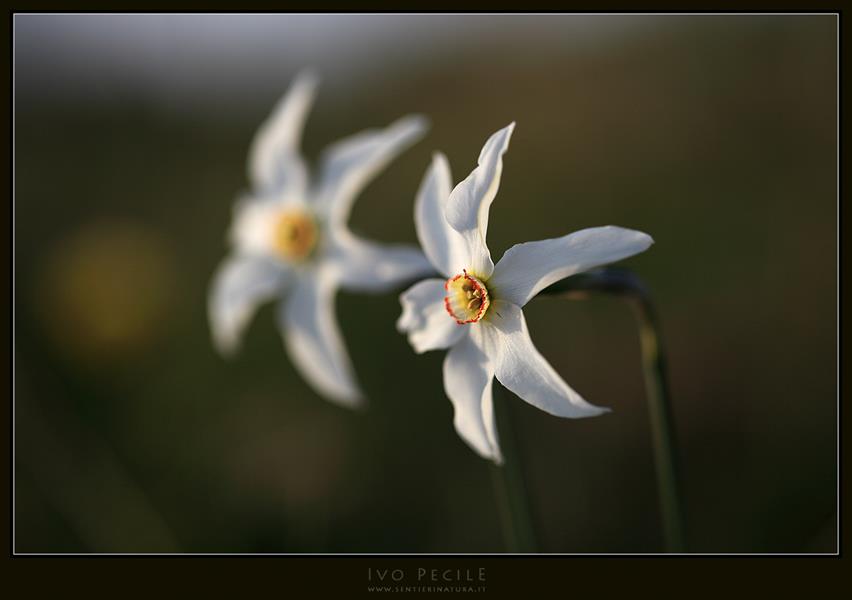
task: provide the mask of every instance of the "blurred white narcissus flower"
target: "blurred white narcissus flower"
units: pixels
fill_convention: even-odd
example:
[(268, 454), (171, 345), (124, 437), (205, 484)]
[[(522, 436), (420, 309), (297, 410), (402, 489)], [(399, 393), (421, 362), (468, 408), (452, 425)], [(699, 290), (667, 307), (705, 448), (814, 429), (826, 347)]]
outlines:
[(279, 297), (278, 320), (288, 353), (303, 376), (319, 393), (342, 405), (355, 406), (363, 400), (336, 322), (334, 303), (337, 287), (363, 291), (383, 291), (434, 271), (422, 253), (414, 247), (373, 244), (350, 233), (346, 224), (354, 200), (363, 188), (388, 162), (418, 139), (426, 129), (425, 119), (415, 116), (404, 117), (383, 130), (365, 131), (331, 145), (321, 157), (320, 174), (316, 185), (309, 185), (307, 168), (298, 148), (303, 127), (318, 82), (312, 74), (301, 74), (254, 138), (248, 159), (252, 193), (237, 202), (229, 234), (232, 250), (213, 278), (208, 307), (214, 343), (224, 355), (238, 349), (241, 333), (260, 303)]
[(514, 122), (488, 139), (471, 174), (453, 189), (447, 158), (437, 153), (418, 191), (415, 209), (416, 230), (423, 249), (437, 270), (448, 279), (427, 279), (412, 286), (400, 296), (403, 311), (397, 323), (417, 353), (449, 348), (443, 364), (444, 388), (455, 409), (454, 424), (458, 433), (478, 454), (500, 464), (502, 459), (495, 422), (492, 398), (493, 378), (531, 405), (557, 416), (574, 418), (595, 416), (609, 410), (591, 405), (565, 383), (532, 343), (521, 308), (541, 290), (565, 277), (642, 252), (653, 243), (651, 237), (641, 232), (612, 226), (589, 228), (558, 238), (518, 244), (509, 249), (495, 266), (485, 241), (489, 209), (499, 187), (503, 156), (514, 128)]

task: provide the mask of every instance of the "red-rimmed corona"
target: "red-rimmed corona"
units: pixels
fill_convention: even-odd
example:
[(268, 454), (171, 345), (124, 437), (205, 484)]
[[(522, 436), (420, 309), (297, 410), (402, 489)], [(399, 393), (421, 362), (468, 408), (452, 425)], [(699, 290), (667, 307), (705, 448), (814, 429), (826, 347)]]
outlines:
[(479, 322), (485, 315), (491, 302), (488, 290), (484, 283), (476, 277), (463, 270), (463, 272), (447, 280), (444, 286), (446, 293), (444, 304), (447, 312), (459, 325)]

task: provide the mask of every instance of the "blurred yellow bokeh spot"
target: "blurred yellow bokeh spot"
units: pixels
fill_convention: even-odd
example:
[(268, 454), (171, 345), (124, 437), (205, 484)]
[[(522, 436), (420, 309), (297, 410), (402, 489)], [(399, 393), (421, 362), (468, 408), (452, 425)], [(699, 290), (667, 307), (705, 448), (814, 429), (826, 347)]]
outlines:
[(36, 279), (35, 300), (40, 320), (55, 343), (73, 358), (98, 364), (125, 360), (145, 351), (164, 332), (167, 318), (175, 297), (177, 277), (173, 254), (165, 237), (152, 227), (130, 221), (102, 221), (86, 225), (58, 241), (47, 251)]

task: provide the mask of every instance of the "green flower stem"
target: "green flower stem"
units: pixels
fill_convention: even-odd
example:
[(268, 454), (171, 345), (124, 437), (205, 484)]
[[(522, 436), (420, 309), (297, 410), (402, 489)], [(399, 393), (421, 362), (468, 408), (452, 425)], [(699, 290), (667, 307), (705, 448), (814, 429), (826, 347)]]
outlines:
[(522, 471), (517, 449), (517, 442), (513, 425), (513, 420), (509, 412), (509, 393), (496, 387), (493, 392), (494, 408), (504, 460), (502, 465), (491, 465), (491, 472), (506, 545), (509, 551), (515, 553), (533, 553), (537, 551), (535, 533)]
[(629, 270), (617, 268), (603, 268), (572, 276), (554, 284), (539, 293), (546, 295), (554, 295), (569, 298), (584, 298), (587, 292), (602, 292), (622, 297), (632, 304), (638, 323), (642, 365), (649, 408), (655, 465), (657, 476), (658, 490), (666, 551), (671, 552), (683, 552), (685, 547), (680, 488), (678, 474), (678, 460), (664, 349), (662, 343), (658, 318), (647, 288), (637, 276)]

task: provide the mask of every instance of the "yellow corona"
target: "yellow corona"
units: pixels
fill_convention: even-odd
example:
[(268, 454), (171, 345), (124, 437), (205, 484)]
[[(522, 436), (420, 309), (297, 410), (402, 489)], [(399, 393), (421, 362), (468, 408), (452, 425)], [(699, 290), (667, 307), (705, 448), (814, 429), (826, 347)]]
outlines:
[(447, 293), (444, 299), (445, 308), (451, 317), (455, 319), (458, 324), (468, 324), (480, 321), (485, 315), (490, 304), (490, 296), (484, 283), (464, 270), (462, 274), (457, 275), (447, 280), (444, 287)]
[(290, 211), (280, 215), (274, 229), (274, 245), (279, 254), (291, 261), (301, 261), (308, 257), (316, 245), (318, 234), (316, 222), (312, 216), (302, 211)]

